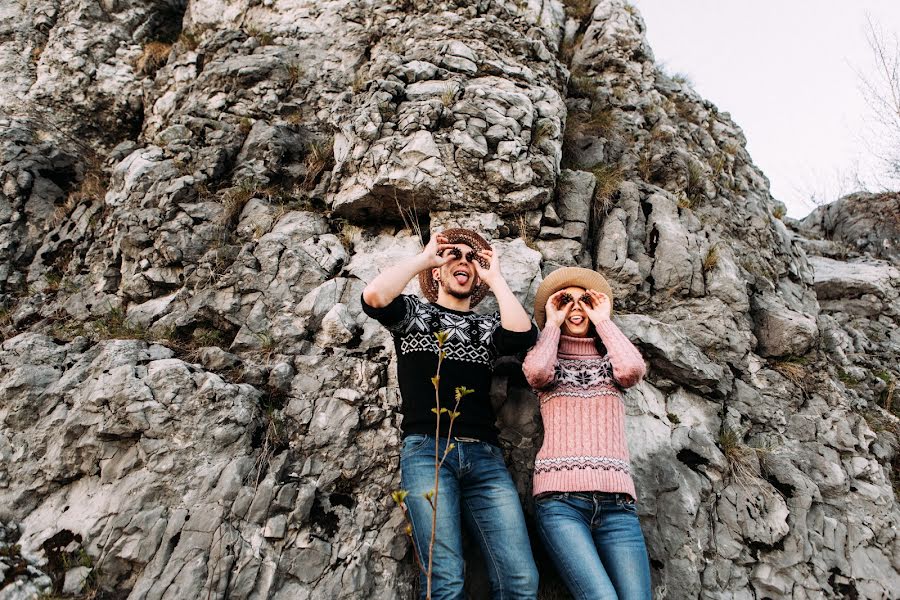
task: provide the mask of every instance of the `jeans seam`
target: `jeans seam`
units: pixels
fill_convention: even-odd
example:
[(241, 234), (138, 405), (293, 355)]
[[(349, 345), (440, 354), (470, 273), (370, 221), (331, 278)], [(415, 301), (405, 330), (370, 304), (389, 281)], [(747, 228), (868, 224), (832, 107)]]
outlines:
[(579, 583), (566, 562), (562, 560), (560, 553), (553, 541), (551, 536), (546, 533), (547, 529), (543, 523), (543, 519), (538, 518), (538, 526), (547, 545), (551, 546), (551, 549), (554, 555), (560, 556), (560, 561), (564, 566), (568, 578), (577, 588), (578, 593), (580, 597), (585, 597), (585, 592)]
[(500, 599), (504, 597), (504, 593), (502, 577), (494, 555), (493, 550), (482, 530), (481, 526), (478, 519), (474, 517), (474, 514), (468, 501), (464, 496), (461, 499), (469, 511), (473, 516), (473, 521), (483, 542), (489, 556), (494, 573), (495, 573), (499, 589)]

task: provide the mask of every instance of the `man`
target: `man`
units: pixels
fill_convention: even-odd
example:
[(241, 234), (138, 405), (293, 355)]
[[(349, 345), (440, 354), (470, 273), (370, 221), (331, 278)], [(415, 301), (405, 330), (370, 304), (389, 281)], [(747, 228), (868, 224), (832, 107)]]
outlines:
[[(451, 420), (447, 413), (441, 414), (440, 435), (437, 440), (440, 457), (448, 444), (454, 444), (441, 468), (432, 579), (432, 599), (464, 599), (463, 584), (462, 522), (481, 546), (495, 599), (536, 598), (537, 574), (517, 491), (503, 460), (489, 394), (493, 362), (498, 355), (515, 354), (529, 349), (536, 342), (537, 330), (501, 275), (498, 257), (480, 235), (467, 229), (449, 229), (432, 237), (421, 253), (383, 271), (362, 291), (363, 312), (385, 325), (394, 334), (402, 408), (401, 479), (420, 563), (427, 566), (433, 514), (426, 494), (435, 487), (435, 393), (432, 381), (438, 367), (438, 344), (435, 333), (447, 332), (441, 350), (447, 354), (441, 365), (439, 388), (441, 407), (453, 410), (457, 386), (475, 390), (461, 399), (449, 442), (447, 438)], [(491, 289), (499, 304), (499, 315), (477, 315), (470, 311)], [(416, 274), (427, 302), (401, 292)], [(425, 599), (426, 579), (422, 574), (421, 595)]]

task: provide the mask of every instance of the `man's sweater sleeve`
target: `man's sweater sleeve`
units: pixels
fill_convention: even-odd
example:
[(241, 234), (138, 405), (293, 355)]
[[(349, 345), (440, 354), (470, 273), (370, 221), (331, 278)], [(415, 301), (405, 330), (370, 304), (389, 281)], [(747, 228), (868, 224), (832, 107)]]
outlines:
[(405, 295), (400, 295), (387, 305), (380, 308), (373, 307), (367, 304), (362, 294), (360, 300), (363, 311), (366, 315), (378, 321), (388, 329), (393, 330), (397, 328), (407, 320), (411, 310), (411, 306), (414, 302), (414, 297)]
[(646, 373), (646, 366), (640, 353), (632, 343), (611, 320), (606, 320), (596, 327), (598, 334), (607, 350), (612, 366), (614, 379), (624, 388), (632, 387), (637, 384)]
[(524, 332), (516, 332), (504, 329), (499, 323), (493, 333), (492, 339), (495, 349), (499, 355), (514, 355), (526, 351), (534, 345), (537, 339), (537, 328), (533, 323), (531, 329)]
[(540, 334), (537, 344), (530, 350), (523, 363), (523, 372), (530, 385), (535, 389), (542, 389), (553, 383), (555, 376), (555, 371), (557, 360), (557, 354), (560, 336), (560, 327), (548, 323)]

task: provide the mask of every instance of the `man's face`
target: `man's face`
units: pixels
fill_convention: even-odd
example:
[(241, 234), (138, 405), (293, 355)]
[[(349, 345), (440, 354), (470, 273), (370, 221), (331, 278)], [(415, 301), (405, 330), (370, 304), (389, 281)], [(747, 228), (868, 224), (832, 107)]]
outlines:
[(464, 299), (471, 296), (477, 283), (477, 277), (474, 265), (477, 255), (475, 250), (466, 244), (453, 244), (453, 248), (444, 250), (442, 256), (451, 258), (448, 262), (441, 267), (433, 270), (432, 275), (446, 292), (459, 299)]

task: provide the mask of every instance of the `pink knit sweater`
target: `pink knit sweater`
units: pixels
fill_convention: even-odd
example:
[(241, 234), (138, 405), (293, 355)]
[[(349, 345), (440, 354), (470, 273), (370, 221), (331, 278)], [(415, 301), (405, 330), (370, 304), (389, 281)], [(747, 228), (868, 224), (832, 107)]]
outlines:
[(561, 335), (559, 327), (548, 323), (540, 335), (538, 342), (525, 359), (523, 369), (530, 384), (538, 393), (545, 433), (543, 444), (536, 458), (533, 486), (533, 494), (554, 491), (593, 491), (626, 493), (637, 499), (632, 479), (625, 433), (625, 413), (621, 390), (639, 383), (646, 370), (641, 354), (612, 321), (605, 321), (596, 329), (607, 350), (607, 355), (600, 356), (593, 338), (578, 338)]

